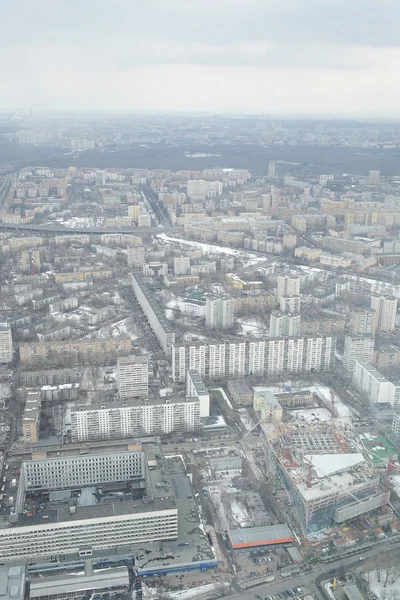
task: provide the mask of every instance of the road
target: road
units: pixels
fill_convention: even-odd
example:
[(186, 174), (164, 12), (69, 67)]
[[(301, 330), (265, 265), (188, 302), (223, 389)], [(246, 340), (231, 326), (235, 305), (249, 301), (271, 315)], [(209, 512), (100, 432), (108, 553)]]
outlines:
[[(329, 578), (329, 571), (343, 568), (347, 571), (353, 568), (358, 568), (361, 564), (360, 559), (361, 554), (339, 558), (338, 560), (327, 563), (321, 563), (315, 566), (311, 572), (307, 573), (302, 573), (293, 577), (283, 578), (277, 574), (277, 578), (274, 582), (267, 584), (262, 584), (251, 589), (229, 596), (229, 600), (254, 600), (256, 593), (264, 597), (278, 594), (280, 592), (300, 586), (306, 586), (312, 591), (313, 595), (320, 600), (325, 597), (320, 591), (317, 585), (318, 581)], [(369, 558), (382, 552), (382, 546), (387, 550), (396, 550), (400, 549), (400, 540), (393, 544), (387, 542), (383, 542), (374, 546), (371, 550), (362, 551), (363, 558)]]

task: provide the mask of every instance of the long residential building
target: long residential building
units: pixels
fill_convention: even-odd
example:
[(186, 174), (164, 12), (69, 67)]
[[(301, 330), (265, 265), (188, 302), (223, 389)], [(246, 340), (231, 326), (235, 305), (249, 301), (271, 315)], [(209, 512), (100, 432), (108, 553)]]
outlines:
[(318, 335), (314, 337), (283, 337), (263, 339), (246, 339), (230, 342), (198, 342), (184, 345), (174, 344), (172, 348), (172, 375), (174, 381), (185, 381), (187, 370), (196, 370), (202, 378), (209, 379), (227, 377), (243, 377), (253, 375), (260, 375), (308, 371), (327, 371), (333, 368), (336, 345), (336, 337)]
[(132, 277), (132, 286), (137, 300), (161, 346), (165, 353), (170, 352), (170, 348), (175, 342), (175, 335), (168, 320), (165, 315), (164, 309), (158, 303), (157, 299), (139, 274), (135, 273)]
[(22, 363), (33, 364), (43, 361), (51, 364), (55, 361), (63, 359), (69, 361), (95, 360), (95, 359), (110, 355), (115, 356), (128, 354), (132, 347), (130, 339), (120, 337), (107, 340), (70, 340), (54, 342), (32, 343), (22, 344), (20, 347), (20, 359)]
[(353, 385), (358, 391), (366, 395), (372, 404), (379, 403), (387, 403), (398, 409), (400, 401), (400, 386), (390, 381), (375, 367), (370, 363), (356, 360), (353, 375)]
[(71, 411), (71, 433), (73, 442), (83, 442), (107, 439), (118, 439), (130, 437), (149, 435), (163, 435), (175, 432), (192, 432), (200, 430), (200, 400), (197, 396), (192, 398), (166, 399), (152, 401), (113, 403), (109, 405), (103, 404), (77, 407)]
[(13, 345), (11, 329), (10, 325), (6, 323), (0, 323), (0, 363), (7, 363), (12, 361), (13, 355)]

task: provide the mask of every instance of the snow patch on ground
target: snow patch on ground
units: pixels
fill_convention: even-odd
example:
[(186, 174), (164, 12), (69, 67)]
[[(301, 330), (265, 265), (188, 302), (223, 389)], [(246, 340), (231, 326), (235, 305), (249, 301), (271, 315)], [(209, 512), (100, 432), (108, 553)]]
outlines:
[(311, 408), (309, 409), (298, 409), (289, 411), (292, 416), (294, 420), (299, 420), (309, 422), (316, 422), (327, 421), (331, 419), (331, 415), (330, 411), (326, 408)]
[(387, 583), (385, 588), (384, 586), (386, 579), (386, 571), (381, 571), (380, 576), (380, 583), (378, 580), (378, 574), (375, 570), (369, 573), (365, 576), (369, 584), (371, 590), (379, 599), (384, 600), (385, 598), (389, 599), (397, 596), (400, 592), (400, 581), (399, 572), (396, 573), (397, 569), (394, 569), (392, 574), (389, 570), (387, 578)]
[(239, 411), (239, 415), (240, 419), (244, 426), (247, 431), (251, 430), (255, 425), (246, 408), (240, 408)]

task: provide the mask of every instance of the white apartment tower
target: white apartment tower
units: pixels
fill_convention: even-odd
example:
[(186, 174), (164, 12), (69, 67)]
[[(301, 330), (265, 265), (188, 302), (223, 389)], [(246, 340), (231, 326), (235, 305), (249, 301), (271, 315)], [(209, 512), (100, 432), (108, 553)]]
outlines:
[(296, 277), (282, 276), (278, 276), (277, 281), (277, 296), (278, 302), (281, 297), (294, 296), (300, 296), (300, 286), (301, 282), (300, 278)]
[(186, 275), (190, 273), (190, 258), (186, 256), (181, 256), (183, 257), (175, 257), (174, 260), (174, 274), (177, 275)]
[(143, 397), (148, 395), (148, 361), (147, 357), (139, 356), (140, 357), (131, 356), (118, 358), (117, 367), (118, 389), (120, 398), (125, 399), (139, 396)]
[(353, 373), (355, 368), (355, 361), (372, 363), (374, 347), (374, 336), (366, 335), (345, 335), (344, 354), (344, 358), (343, 363), (344, 367), (348, 372)]
[(219, 330), (229, 329), (234, 324), (234, 298), (226, 297), (206, 296), (206, 327), (209, 329), (221, 329)]
[(12, 335), (10, 326), (6, 323), (0, 323), (0, 363), (8, 363), (12, 361), (13, 355), (13, 348)]
[(127, 258), (128, 266), (141, 267), (145, 264), (145, 246), (141, 244), (133, 246), (127, 246)]
[(387, 298), (383, 296), (371, 296), (371, 308), (377, 312), (377, 329), (383, 332), (388, 332), (393, 331), (395, 327), (397, 306), (397, 299), (393, 298)]
[(301, 314), (290, 315), (292, 314), (283, 314), (278, 311), (272, 311), (270, 317), (270, 337), (291, 336), (300, 336)]

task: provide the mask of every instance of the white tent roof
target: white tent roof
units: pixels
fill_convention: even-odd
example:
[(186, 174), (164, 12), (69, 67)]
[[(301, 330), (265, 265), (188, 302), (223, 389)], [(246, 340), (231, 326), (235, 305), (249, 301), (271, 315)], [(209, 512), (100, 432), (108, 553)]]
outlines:
[(340, 471), (344, 471), (352, 467), (365, 461), (363, 454), (359, 453), (350, 453), (348, 454), (334, 454), (312, 455), (305, 455), (306, 461), (311, 462), (319, 479), (333, 474)]

